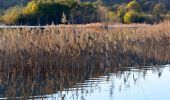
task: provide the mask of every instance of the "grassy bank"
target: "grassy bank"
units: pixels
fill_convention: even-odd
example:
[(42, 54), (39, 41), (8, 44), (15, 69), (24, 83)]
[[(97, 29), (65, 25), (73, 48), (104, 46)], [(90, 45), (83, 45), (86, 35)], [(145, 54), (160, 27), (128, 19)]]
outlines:
[(0, 29), (0, 59), (1, 69), (10, 68), (25, 68), (26, 65), (32, 68), (36, 66), (49, 66), (58, 68), (59, 67), (63, 67), (70, 66), (74, 67), (79, 66), (85, 66), (93, 64), (93, 65), (102, 67), (103, 66), (111, 66), (116, 64), (122, 66), (127, 66), (131, 64), (135, 64), (144, 65), (149, 63), (151, 64), (164, 63), (170, 61), (170, 32), (169, 30), (170, 26), (170, 22), (166, 22), (151, 26), (150, 27), (129, 29), (130, 28), (111, 28), (107, 30), (101, 28), (95, 27), (90, 27), (82, 28), (84, 27), (74, 28), (63, 28), (52, 26), (54, 27), (48, 27), (48, 26), (44, 29), (31, 29), (27, 28), (19, 29)]

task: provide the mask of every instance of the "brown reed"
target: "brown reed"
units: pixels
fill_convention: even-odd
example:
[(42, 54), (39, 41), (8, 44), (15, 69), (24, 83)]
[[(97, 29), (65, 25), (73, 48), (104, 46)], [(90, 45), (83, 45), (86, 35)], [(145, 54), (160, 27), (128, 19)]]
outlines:
[(6, 66), (38, 66), (49, 66), (47, 65), (56, 66), (69, 66), (67, 65), (77, 66), (92, 63), (87, 61), (93, 58), (96, 65), (102, 66), (101, 61), (105, 61), (109, 58), (105, 65), (111, 66), (111, 63), (114, 63), (115, 60), (120, 61), (125, 58), (133, 60), (137, 59), (132, 56), (138, 56), (138, 59), (142, 59), (142, 61), (149, 60), (147, 59), (152, 59), (159, 62), (169, 62), (170, 58), (170, 32), (169, 30), (170, 26), (170, 22), (164, 22), (159, 24), (146, 27), (132, 28), (113, 28), (105, 29), (98, 27), (82, 27), (68, 27), (48, 26), (44, 29), (36, 29), (38, 28), (32, 29), (28, 28), (8, 29), (0, 29), (0, 59), (2, 59), (1, 67)]

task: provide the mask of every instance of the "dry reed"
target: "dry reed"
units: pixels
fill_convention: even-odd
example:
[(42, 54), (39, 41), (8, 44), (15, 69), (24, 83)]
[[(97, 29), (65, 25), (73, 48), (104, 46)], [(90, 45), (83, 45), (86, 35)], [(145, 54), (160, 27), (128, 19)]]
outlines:
[(170, 59), (170, 22), (165, 22), (158, 25), (154, 25), (149, 27), (141, 28), (111, 28), (107, 30), (97, 27), (85, 27), (87, 28), (79, 27), (71, 27), (63, 28), (65, 27), (48, 26), (44, 29), (30, 29), (26, 28), (20, 29), (0, 29), (0, 73), (1, 79), (0, 84), (4, 90), (3, 92), (3, 96), (8, 97), (18, 97), (22, 96), (26, 99), (30, 98), (30, 96), (49, 94), (53, 93), (57, 91), (62, 91), (66, 88), (72, 87), (76, 85), (76, 83), (80, 83), (90, 78), (95, 77), (101, 76), (106, 73), (113, 72), (117, 75), (117, 77), (122, 76), (121, 72), (118, 73), (119, 70), (124, 70), (122, 66), (129, 66), (138, 64), (141, 65), (156, 64), (169, 63)]
[[(105, 65), (109, 66), (116, 61), (120, 61), (128, 59), (134, 63), (135, 63), (136, 59), (140, 60), (141, 58), (141, 63), (145, 63), (144, 61), (148, 62), (152, 59), (155, 62), (169, 62), (170, 58), (170, 32), (169, 30), (170, 26), (170, 22), (165, 22), (160, 24), (142, 28), (143, 27), (135, 28), (111, 28), (106, 30), (98, 27), (71, 27), (63, 28), (65, 27), (48, 26), (44, 29), (31, 29), (27, 28), (17, 29), (0, 29), (0, 49), (1, 69), (5, 66), (10, 66), (14, 67), (22, 66), (21, 68), (25, 66), (68, 66), (81, 66), (89, 64), (94, 62), (97, 65), (101, 66)], [(104, 65), (102, 61), (104, 61)]]

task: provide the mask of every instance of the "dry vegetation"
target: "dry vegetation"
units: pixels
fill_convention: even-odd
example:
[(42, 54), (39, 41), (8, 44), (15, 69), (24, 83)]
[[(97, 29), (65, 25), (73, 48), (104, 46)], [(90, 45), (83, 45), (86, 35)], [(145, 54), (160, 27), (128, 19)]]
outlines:
[(94, 63), (95, 66), (112, 66), (112, 64), (118, 62), (120, 66), (121, 64), (124, 66), (131, 64), (139, 64), (156, 63), (169, 62), (170, 58), (170, 22), (165, 22), (160, 24), (151, 26), (150, 27), (129, 29), (130, 28), (111, 28), (107, 30), (97, 27), (76, 27), (78, 28), (72, 27), (62, 28), (54, 26), (48, 26), (44, 29), (30, 29), (26, 28), (20, 29), (0, 29), (0, 64), (2, 70), (7, 69), (3, 67), (11, 68), (20, 66), (20, 68), (27, 66), (31, 68), (37, 66), (65, 67), (69, 65), (70, 66), (85, 66)]
[(137, 35), (135, 34), (132, 35), (130, 39), (130, 40), (133, 45), (132, 47), (131, 45), (131, 49), (135, 51), (138, 55), (144, 55), (145, 57), (152, 58), (156, 59), (160, 61), (170, 61), (170, 32), (169, 27), (170, 29), (170, 24), (169, 22), (165, 22), (160, 24), (152, 26), (153, 27), (146, 28), (142, 30), (140, 29), (136, 30)]
[(85, 80), (93, 77), (97, 77), (110, 72), (117, 74), (117, 76), (121, 76), (121, 72), (117, 73), (117, 71), (122, 70), (126, 70), (122, 67), (128, 66), (141, 65), (157, 64), (170, 63), (170, 22), (165, 22), (158, 25), (154, 25), (149, 27), (141, 28), (111, 28), (107, 30), (97, 27), (76, 27), (78, 28), (72, 27), (63, 28), (65, 27), (48, 26), (44, 29), (31, 29), (27, 28), (19, 29), (1, 29), (0, 32), (0, 80), (0, 84), (4, 90), (2, 93), (3, 96), (8, 97), (18, 97), (22, 96), (23, 98), (28, 99), (30, 95), (41, 95), (53, 93), (57, 91), (63, 91), (63, 90), (76, 85), (76, 83), (85, 81)]

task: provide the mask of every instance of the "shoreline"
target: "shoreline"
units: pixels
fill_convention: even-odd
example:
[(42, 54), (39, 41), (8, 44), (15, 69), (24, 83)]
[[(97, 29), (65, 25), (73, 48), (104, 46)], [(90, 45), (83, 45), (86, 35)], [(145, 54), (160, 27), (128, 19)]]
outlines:
[(150, 27), (155, 25), (145, 24), (117, 24), (109, 25), (105, 25), (98, 23), (100, 24), (84, 24), (80, 25), (82, 24), (74, 25), (61, 25), (63, 24), (59, 25), (53, 25), (39, 26), (25, 26), (27, 25), (19, 26), (21, 25), (17, 26), (12, 26), (4, 25), (0, 25), (0, 29), (9, 28), (9, 29), (12, 28), (46, 28), (50, 27), (63, 28), (145, 28)]

